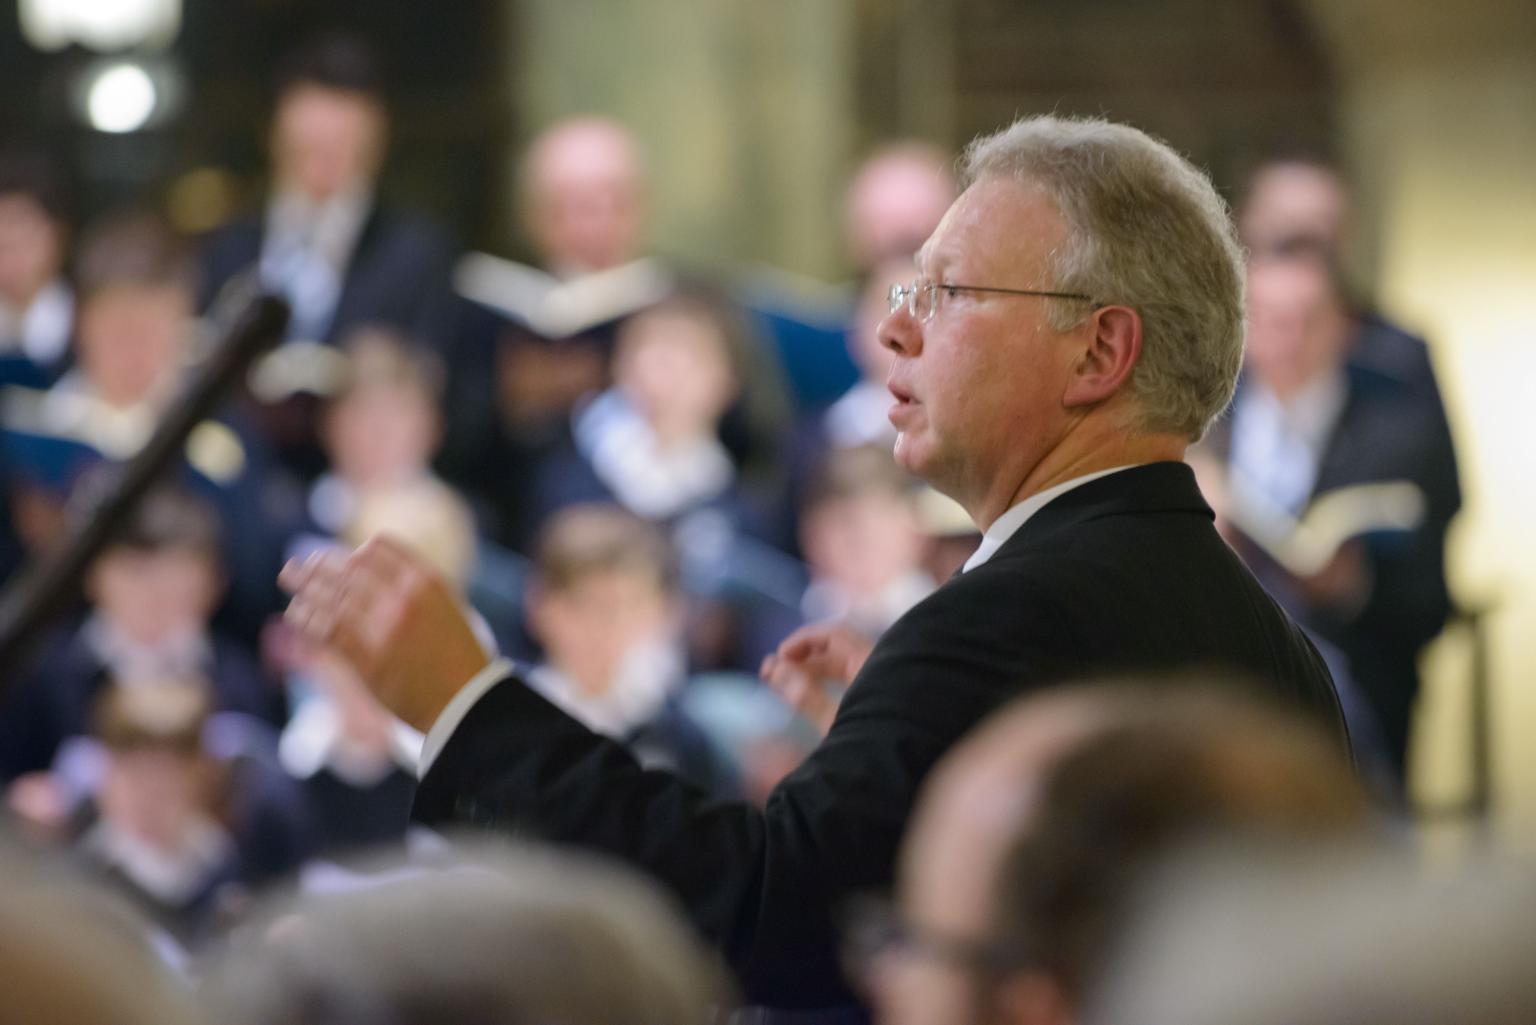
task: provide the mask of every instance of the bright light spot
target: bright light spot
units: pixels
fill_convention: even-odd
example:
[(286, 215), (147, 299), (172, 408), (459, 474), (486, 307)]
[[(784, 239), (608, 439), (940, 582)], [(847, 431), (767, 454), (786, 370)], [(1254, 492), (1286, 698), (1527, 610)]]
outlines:
[(91, 126), (100, 131), (114, 133), (128, 133), (143, 127), (155, 110), (157, 93), (153, 80), (143, 68), (134, 64), (118, 64), (103, 70), (89, 86), (86, 105)]
[(19, 20), (23, 33), (33, 46), (48, 51), (59, 51), (74, 42), (101, 53), (137, 47), (158, 48), (169, 44), (179, 32), (183, 0), (19, 0)]

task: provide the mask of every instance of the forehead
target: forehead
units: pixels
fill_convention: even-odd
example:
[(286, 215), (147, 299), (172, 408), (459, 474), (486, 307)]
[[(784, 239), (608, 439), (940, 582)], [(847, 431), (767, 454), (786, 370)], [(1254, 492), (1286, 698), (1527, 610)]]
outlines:
[(366, 93), (314, 84), (299, 84), (287, 91), (279, 100), (277, 110), (279, 125), (289, 127), (321, 121), (332, 126), (344, 120), (370, 124), (382, 118), (382, 105)]
[[(1066, 241), (1066, 224), (1054, 201), (1042, 186), (994, 176), (980, 179), (965, 190), (946, 213), (938, 228), (917, 254), (918, 270), (931, 274), (943, 271), (1037, 275), (1044, 272), (1053, 253)], [(1024, 283), (1010, 278), (1015, 285)]]

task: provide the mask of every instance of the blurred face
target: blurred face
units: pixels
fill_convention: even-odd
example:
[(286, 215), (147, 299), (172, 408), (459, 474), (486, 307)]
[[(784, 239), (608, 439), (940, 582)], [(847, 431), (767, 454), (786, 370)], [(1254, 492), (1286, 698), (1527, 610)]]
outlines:
[(1240, 229), (1245, 243), (1256, 250), (1283, 238), (1302, 235), (1324, 241), (1335, 253), (1339, 250), (1346, 225), (1347, 196), (1341, 180), (1329, 169), (1299, 163), (1282, 163), (1264, 169), (1255, 179), (1240, 219)]
[(50, 218), (46, 211), (28, 196), (19, 194), (0, 194), (0, 302), (20, 306), (30, 302), (35, 293), (59, 273), (62, 265), (62, 227)]
[(362, 93), (305, 85), (289, 90), (279, 102), (272, 130), (271, 145), (275, 176), (280, 188), (293, 190), (317, 202), (366, 185), (375, 175), (382, 157), (385, 131), (385, 113), (378, 103)]
[(1317, 261), (1305, 259), (1260, 259), (1250, 263), (1247, 292), (1248, 314), (1246, 365), (1258, 380), (1282, 398), (1339, 369), (1350, 338), (1349, 319), (1339, 303), (1327, 271)]
[(88, 595), (97, 612), (139, 644), (152, 645), (193, 634), (205, 628), (218, 599), (221, 584), (209, 556), (194, 549), (174, 548), (149, 551), (113, 546), (98, 558), (88, 579)]
[(911, 505), (901, 497), (882, 492), (871, 493), (825, 502), (809, 511), (804, 521), (802, 545), (812, 569), (818, 576), (834, 580), (856, 595), (874, 597), (888, 585), (919, 566), (924, 540), (916, 525)]
[[(1041, 298), (939, 290), (937, 311), (925, 325), (903, 307), (883, 320), (879, 337), (895, 356), (887, 383), (895, 400), (888, 416), (899, 433), (894, 452), (898, 463), (961, 503), (975, 517), (990, 495), (1001, 489), (1011, 495), (1034, 467), (1059, 442), (1072, 422), (1063, 400), (1071, 369), (1083, 349), (1073, 333), (1052, 329)], [(1055, 289), (1048, 254), (1066, 241), (1066, 225), (1042, 191), (992, 177), (973, 184), (956, 202), (918, 256), (919, 277), (938, 283), (1025, 289)]]
[(119, 406), (150, 398), (182, 369), (192, 314), (191, 297), (179, 286), (117, 285), (89, 297), (79, 313), (77, 348), (80, 367), (94, 389), (106, 400)]
[(736, 396), (737, 382), (718, 326), (705, 317), (659, 311), (635, 317), (621, 330), (614, 372), (616, 384), (664, 440), (714, 433), (719, 419)]
[(437, 412), (423, 394), (411, 388), (375, 387), (362, 389), (336, 402), (327, 415), (323, 434), (331, 463), (337, 474), (355, 486), (368, 487), (394, 484), (419, 474), (427, 467), (438, 440)]
[(202, 759), (193, 754), (157, 748), (119, 750), (112, 753), (99, 797), (102, 816), (116, 827), (144, 842), (168, 851), (176, 849), (191, 821), (204, 811), (207, 780)]
[(530, 625), (550, 664), (580, 685), (601, 693), (614, 678), (625, 657), (643, 646), (663, 642), (671, 636), (674, 626), (674, 610), (667, 594), (652, 576), (625, 568), (587, 573), (562, 589), (540, 589), (530, 603)]
[[(973, 734), (941, 762), (923, 791), (900, 853), (898, 879), (899, 910), (902, 918), (921, 934), (964, 943), (985, 944), (996, 939), (995, 913), (1000, 878), (1006, 856), (1029, 819), (1033, 792), (1057, 757), (1095, 727), (1094, 708), (1067, 700), (1036, 699), (1030, 707), (1004, 712)], [(875, 968), (873, 994), (879, 1025), (973, 1025), (980, 1022), (1011, 1022), (1017, 1025), (1065, 1025), (1062, 1001), (1002, 999), (1004, 981), (960, 960), (943, 958), (913, 947), (893, 949)]]
[(640, 247), (644, 218), (644, 202), (637, 157), (631, 140), (614, 126), (583, 122), (556, 129), (536, 145), (529, 165), (529, 227), (546, 265), (563, 274), (588, 273), (615, 267), (634, 259)]
[(954, 186), (944, 170), (929, 159), (911, 155), (895, 154), (877, 159), (862, 169), (849, 190), (847, 217), (850, 254), (857, 266), (871, 268), (892, 258), (907, 259), (931, 235), (954, 199)]

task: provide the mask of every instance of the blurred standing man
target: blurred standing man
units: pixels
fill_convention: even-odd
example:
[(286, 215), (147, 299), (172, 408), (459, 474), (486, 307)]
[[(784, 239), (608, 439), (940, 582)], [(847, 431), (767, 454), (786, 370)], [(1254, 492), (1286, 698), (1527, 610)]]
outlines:
[[(1277, 156), (1263, 162), (1250, 174), (1238, 220), (1241, 238), (1250, 251), (1258, 253), (1301, 239), (1325, 256), (1334, 269), (1342, 267), (1352, 245), (1351, 194), (1342, 174), (1332, 163), (1313, 155)], [(1440, 420), (1446, 419), (1426, 342), (1367, 306), (1352, 312), (1355, 320), (1349, 344), (1349, 358), (1353, 363), (1427, 393), (1434, 400)]]
[[(452, 315), (449, 276), (450, 249), (440, 230), (423, 219), (394, 210), (377, 195), (377, 177), (385, 154), (388, 124), (383, 82), (372, 52), (358, 40), (337, 36), (320, 38), (291, 56), (281, 69), (271, 131), (272, 190), (262, 215), (238, 220), (208, 235), (203, 246), (202, 309), (212, 304), (231, 279), (254, 271), (264, 289), (283, 295), (293, 307), (288, 342), (333, 344), (355, 326), (384, 323), (433, 348), (445, 345)], [(276, 424), (288, 461), (308, 477), (318, 472), (322, 462), (313, 442), (312, 416), (290, 415)], [(284, 375), (289, 391), (323, 390), (323, 383), (300, 376)]]
[[(918, 279), (894, 290), (879, 334), (896, 355), (889, 381), (898, 461), (959, 500), (987, 536), (965, 570), (890, 627), (858, 674), (823, 745), (759, 809), (713, 804), (669, 777), (642, 772), (620, 748), (585, 731), (483, 652), (448, 589), (393, 542), (375, 540), (348, 559), (324, 556), (285, 571), (294, 624), (349, 656), (388, 705), (430, 733), (415, 814), (430, 823), (454, 820), (592, 846), (628, 857), (670, 885), (732, 962), (752, 999), (782, 1006), (830, 1006), (850, 999), (838, 969), (833, 911), (850, 893), (889, 886), (897, 846), (926, 772), (966, 731), (1009, 697), (1069, 678), (1133, 668), (1228, 664), (1266, 683), (1280, 699), (1315, 715), (1344, 743), (1332, 682), (1315, 651), (1222, 542), (1181, 454), (1229, 400), (1242, 352), (1242, 265), (1224, 205), (1203, 175), (1165, 146), (1126, 125), (1045, 117), (1027, 119), (970, 147), (969, 184), (917, 257)], [(784, 653), (774, 671), (836, 677), (837, 653), (803, 638), (799, 654)]]
[[(1395, 789), (1403, 782), (1413, 707), (1419, 689), (1418, 654), (1443, 628), (1451, 609), (1445, 571), (1445, 536), (1461, 501), (1453, 442), (1434, 396), (1413, 381), (1355, 359), (1358, 323), (1349, 309), (1329, 254), (1304, 235), (1252, 253), (1248, 278), (1249, 341), (1245, 371), (1231, 410), (1202, 447), (1225, 469), (1224, 499), (1217, 503), (1233, 526), (1232, 539), (1264, 584), (1300, 622), (1338, 650), (1343, 669), (1364, 699), (1370, 732), (1379, 737)], [(1409, 486), (1422, 507), (1416, 522), (1404, 527), (1351, 530), (1325, 564), (1300, 573), (1254, 539), (1264, 535), (1244, 509), (1270, 509), (1302, 523), (1332, 495), (1368, 483)]]

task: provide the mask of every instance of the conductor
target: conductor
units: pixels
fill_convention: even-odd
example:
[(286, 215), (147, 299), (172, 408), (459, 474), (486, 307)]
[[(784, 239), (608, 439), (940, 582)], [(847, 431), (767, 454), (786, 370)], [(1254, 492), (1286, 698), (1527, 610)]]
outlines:
[[(508, 661), (487, 657), (449, 588), (398, 543), (376, 538), (348, 557), (327, 554), (284, 570), (293, 624), (349, 658), (387, 706), (428, 734), (414, 816), (429, 824), (466, 824), (608, 851), (642, 867), (670, 888), (731, 963), (751, 1000), (781, 1007), (827, 1007), (849, 1000), (836, 960), (836, 911), (849, 894), (889, 886), (898, 845), (922, 780), (941, 755), (991, 710), (1019, 694), (1070, 679), (1115, 672), (1227, 667), (1319, 719), (1347, 744), (1331, 679), (1314, 649), (1221, 540), (1182, 454), (1230, 400), (1243, 351), (1242, 259), (1225, 206), (1204, 175), (1168, 147), (1133, 128), (1104, 121), (1032, 117), (973, 143), (966, 153), (967, 187), (917, 256), (914, 280), (893, 287), (879, 337), (896, 356), (888, 381), (898, 461), (962, 503), (985, 536), (964, 570), (892, 626), (857, 672), (825, 741), (773, 794), (764, 810), (715, 802), (667, 774), (643, 771), (620, 746), (590, 733), (524, 684)], [(849, 661), (831, 634), (783, 650), (779, 670), (834, 678)]]

